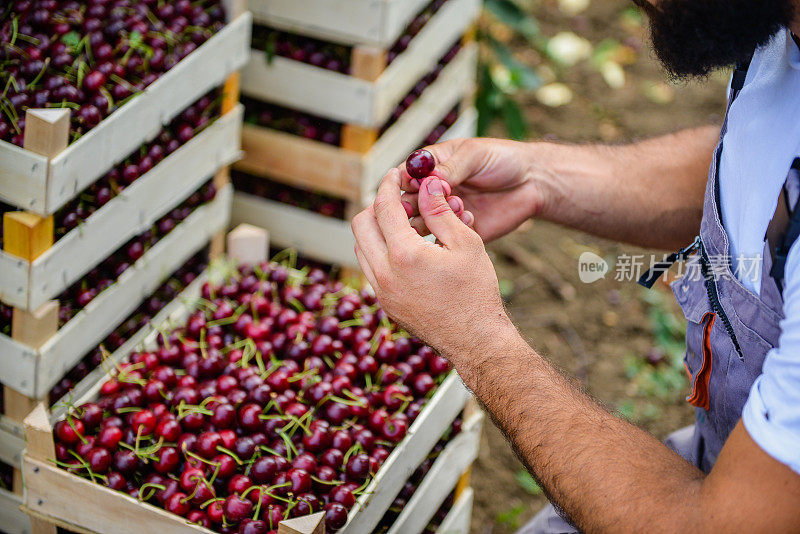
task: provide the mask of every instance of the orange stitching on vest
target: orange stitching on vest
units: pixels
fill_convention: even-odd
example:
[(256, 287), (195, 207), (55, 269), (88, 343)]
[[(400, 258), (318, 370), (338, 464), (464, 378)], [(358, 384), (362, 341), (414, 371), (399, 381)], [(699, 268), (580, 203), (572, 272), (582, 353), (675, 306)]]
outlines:
[(709, 386), (712, 368), (712, 364), (713, 356), (711, 346), (710, 335), (716, 316), (714, 313), (709, 312), (704, 315), (703, 320), (705, 324), (703, 332), (703, 362), (700, 370), (695, 377), (691, 395), (686, 399), (690, 404), (708, 410), (710, 406)]

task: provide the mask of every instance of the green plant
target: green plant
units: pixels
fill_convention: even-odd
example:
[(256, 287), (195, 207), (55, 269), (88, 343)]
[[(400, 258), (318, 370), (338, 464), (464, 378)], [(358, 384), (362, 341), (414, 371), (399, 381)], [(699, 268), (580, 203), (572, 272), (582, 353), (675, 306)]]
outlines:
[[(498, 120), (502, 121), (509, 135), (515, 139), (524, 139), (527, 135), (527, 123), (522, 110), (514, 98), (522, 91), (534, 91), (542, 85), (542, 80), (532, 67), (516, 59), (509, 45), (513, 41), (521, 41), (532, 48), (543, 58), (547, 58), (547, 38), (543, 35), (535, 18), (517, 5), (514, 0), (485, 0), (485, 14), (477, 31), (477, 39), (481, 46), (476, 103), (479, 115), (478, 122), (478, 135), (485, 135), (492, 123)], [(505, 28), (500, 39), (492, 29), (499, 27)]]

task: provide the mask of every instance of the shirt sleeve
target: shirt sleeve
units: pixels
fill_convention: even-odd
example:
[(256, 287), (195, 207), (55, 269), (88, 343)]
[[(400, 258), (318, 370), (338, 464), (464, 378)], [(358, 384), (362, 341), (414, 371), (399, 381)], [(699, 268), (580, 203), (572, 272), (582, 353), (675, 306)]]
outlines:
[(761, 375), (755, 380), (743, 410), (743, 423), (752, 439), (768, 454), (800, 474), (800, 253), (797, 246), (793, 246), (787, 259), (784, 295), (784, 310), (785, 318), (782, 322), (778, 346), (769, 351), (765, 359)]

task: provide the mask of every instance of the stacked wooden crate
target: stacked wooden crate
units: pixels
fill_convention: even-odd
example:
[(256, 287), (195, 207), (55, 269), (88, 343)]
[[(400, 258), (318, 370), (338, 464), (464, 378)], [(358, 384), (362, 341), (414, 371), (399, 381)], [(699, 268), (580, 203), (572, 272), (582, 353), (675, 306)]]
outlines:
[[(22, 489), (19, 471), (23, 441), (22, 420), (39, 401), (47, 402), (52, 389), (94, 348), (116, 330), (173, 273), (210, 246), (228, 224), (232, 194), (225, 168), (239, 156), (243, 109), (238, 104), (238, 79), (234, 73), (248, 60), (251, 17), (240, 8), (226, 26), (78, 140), (70, 143), (70, 112), (66, 109), (28, 109), (22, 148), (0, 140), (0, 200), (3, 204), (3, 245), (0, 254), (0, 307), (11, 316), (10, 328), (0, 336), (0, 380), (3, 386), (3, 412), (0, 416), (0, 461), (16, 467), (12, 492), (0, 490), (0, 526), (7, 532), (30, 532), (26, 516), (19, 511)], [(54, 216), (122, 161), (155, 138), (168, 123), (211, 91), (219, 91), (221, 115), (66, 233), (54, 226)], [(180, 208), (194, 210), (158, 231), (158, 239), (75, 314), (66, 317), (59, 296), (97, 270), (107, 258)], [(131, 336), (113, 355), (119, 358), (149, 331), (147, 325)], [(226, 3), (227, 14), (236, 13), (235, 1)], [(198, 195), (216, 189), (213, 199)], [(99, 380), (98, 374), (89, 374), (84, 381)], [(176, 298), (162, 314), (178, 305)]]
[(320, 192), (345, 204), (336, 216), (326, 216), (280, 202), (279, 196), (255, 194), (256, 186), (235, 193), (233, 223), (248, 222), (267, 228), (275, 245), (296, 247), (300, 253), (328, 263), (356, 265), (348, 220), (373, 198), (377, 184), (388, 169), (401, 163), (412, 150), (435, 141), (474, 134), (476, 116), (471, 104), (475, 75), (476, 50), (470, 31), (480, 8), (480, 0), (279, 0), (249, 0), (254, 17), (254, 48), (243, 74), (242, 88), (246, 110), (243, 137), (244, 158), (234, 166), (243, 182), (260, 178), (302, 191)]

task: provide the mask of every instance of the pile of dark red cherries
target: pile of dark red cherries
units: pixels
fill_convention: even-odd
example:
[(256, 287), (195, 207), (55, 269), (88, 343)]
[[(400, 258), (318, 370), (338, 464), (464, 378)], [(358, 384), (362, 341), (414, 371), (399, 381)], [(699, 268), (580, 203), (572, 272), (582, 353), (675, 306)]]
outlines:
[(316, 268), (299, 270), (273, 262), (231, 271), (220, 283), (204, 285), (199, 307), (180, 328), (161, 334), (152, 350), (135, 353), (102, 388), (98, 401), (72, 409), (69, 417), (54, 426), (57, 465), (221, 532), (262, 533), (274, 531), (281, 520), (324, 510), (327, 529), (335, 532), (347, 523), (348, 513), (396, 444), (400, 441), (451, 367), (444, 358), (391, 323), (370, 293), (351, 290)]
[(156, 0), (13, 0), (0, 7), (0, 85), (3, 89), (0, 99), (0, 139), (22, 147), (24, 139), (25, 110), (30, 108), (58, 107), (72, 109), (71, 132), (73, 140), (90, 130), (132, 96), (143, 90), (223, 27), (225, 16), (220, 0), (178, 0), (167, 2)]

